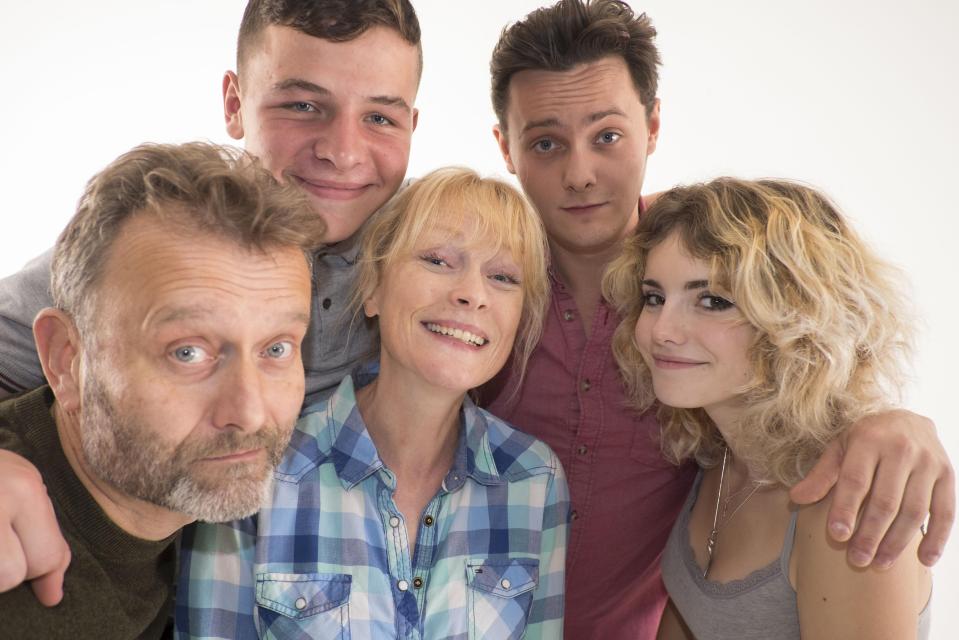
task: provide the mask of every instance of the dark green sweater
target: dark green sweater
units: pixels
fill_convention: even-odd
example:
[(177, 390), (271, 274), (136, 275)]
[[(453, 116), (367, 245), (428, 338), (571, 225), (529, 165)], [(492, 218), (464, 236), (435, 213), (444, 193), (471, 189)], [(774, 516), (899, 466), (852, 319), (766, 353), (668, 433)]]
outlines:
[(173, 537), (158, 542), (148, 541), (131, 536), (115, 525), (101, 509), (74, 473), (63, 452), (51, 411), (54, 396), (48, 386), (0, 403), (0, 447), (22, 455), (32, 462), (41, 472), (64, 535), (71, 549), (72, 559), (66, 574), (63, 601), (54, 608), (43, 607), (26, 584), (0, 595), (0, 639), (110, 639), (161, 638), (171, 607), (176, 560)]

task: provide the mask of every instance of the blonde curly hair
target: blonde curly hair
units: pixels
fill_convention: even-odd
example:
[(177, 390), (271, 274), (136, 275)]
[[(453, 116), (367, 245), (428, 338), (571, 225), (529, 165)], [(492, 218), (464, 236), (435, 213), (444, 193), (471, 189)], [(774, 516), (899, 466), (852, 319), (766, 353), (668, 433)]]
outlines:
[[(757, 331), (748, 353), (753, 377), (740, 391), (747, 409), (737, 430), (743, 435), (737, 454), (767, 481), (791, 486), (800, 480), (829, 442), (858, 418), (886, 407), (898, 395), (912, 341), (909, 319), (904, 317), (900, 274), (867, 247), (825, 196), (804, 185), (776, 180), (748, 181), (722, 177), (711, 182), (675, 188), (663, 194), (641, 217), (638, 228), (604, 278), (604, 294), (624, 319), (615, 334), (613, 348), (632, 404), (643, 411), (655, 403), (649, 372), (634, 342), (634, 329), (643, 307), (642, 283), (648, 252), (676, 232), (689, 255), (710, 263), (710, 280), (729, 292), (745, 318)], [(719, 463), (725, 442), (703, 409), (681, 409), (659, 406), (663, 452), (674, 463), (693, 457), (704, 469)]]

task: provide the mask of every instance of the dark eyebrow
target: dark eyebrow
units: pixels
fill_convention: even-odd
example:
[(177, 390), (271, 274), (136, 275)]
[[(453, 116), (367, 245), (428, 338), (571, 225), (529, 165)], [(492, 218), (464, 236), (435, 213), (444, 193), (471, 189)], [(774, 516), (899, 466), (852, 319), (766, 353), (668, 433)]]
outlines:
[(279, 81), (273, 85), (274, 90), (283, 91), (293, 89), (298, 89), (323, 95), (331, 95), (330, 91), (324, 87), (302, 79), (293, 78)]
[(373, 96), (367, 99), (368, 101), (373, 103), (385, 106), (392, 106), (400, 108), (407, 112), (411, 112), (411, 108), (403, 98), (396, 96)]
[(559, 120), (555, 118), (547, 118), (542, 120), (532, 121), (524, 126), (521, 133), (523, 134), (532, 129), (544, 127), (552, 127), (559, 126)]
[[(695, 280), (685, 283), (684, 288), (686, 290), (692, 290), (705, 289), (709, 287), (709, 283), (708, 280)], [(662, 289), (663, 287), (656, 280), (650, 279), (644, 279), (640, 284), (651, 287)]]
[[(625, 113), (618, 109), (614, 108), (604, 110), (592, 113), (586, 116), (583, 120), (587, 125), (601, 120), (609, 116), (617, 115), (618, 116), (626, 117)], [(523, 128), (521, 134), (525, 134), (529, 130), (537, 128), (554, 127), (558, 127), (562, 125), (556, 117), (551, 117), (540, 120), (532, 121), (526, 124)]]
[(587, 116), (584, 120), (587, 123), (593, 123), (603, 119), (609, 116), (618, 115), (626, 118), (626, 114), (620, 110), (615, 108), (611, 108), (603, 111), (593, 113)]
[[(292, 78), (278, 82), (273, 85), (274, 90), (281, 91), (287, 91), (293, 89), (297, 89), (325, 96), (329, 96), (333, 93), (322, 86), (306, 80), (296, 78)], [(368, 101), (375, 104), (386, 106), (394, 106), (410, 112), (412, 107), (401, 97), (384, 95), (382, 96), (374, 96), (367, 98)]]
[(685, 284), (684, 287), (685, 290), (690, 290), (705, 289), (709, 287), (709, 280), (693, 280), (695, 281), (690, 281)]

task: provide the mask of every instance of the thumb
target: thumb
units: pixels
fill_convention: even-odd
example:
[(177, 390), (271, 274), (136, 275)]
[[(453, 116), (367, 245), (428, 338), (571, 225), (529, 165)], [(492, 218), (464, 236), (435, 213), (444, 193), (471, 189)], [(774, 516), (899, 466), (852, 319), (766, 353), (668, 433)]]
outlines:
[(36, 597), (44, 606), (51, 607), (60, 603), (64, 594), (63, 590), (64, 576), (70, 562), (70, 554), (68, 549), (61, 566), (48, 573), (31, 580), (30, 585)]

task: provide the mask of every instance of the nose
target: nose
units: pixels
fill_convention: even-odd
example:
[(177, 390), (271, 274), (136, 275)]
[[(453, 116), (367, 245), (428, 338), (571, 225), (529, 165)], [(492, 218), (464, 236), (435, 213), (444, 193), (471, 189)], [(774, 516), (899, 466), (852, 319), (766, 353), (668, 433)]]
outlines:
[(261, 373), (252, 358), (237, 358), (226, 366), (230, 368), (222, 373), (213, 412), (213, 424), (216, 428), (252, 432), (261, 428), (267, 422)]
[(655, 344), (682, 344), (686, 341), (687, 323), (686, 315), (681, 308), (672, 306), (667, 302), (656, 310), (652, 325), (651, 336)]
[(479, 309), (485, 309), (488, 305), (487, 281), (484, 273), (478, 268), (466, 268), (455, 282), (455, 285), (451, 288), (450, 295), (455, 306)]
[(313, 149), (314, 156), (318, 159), (330, 163), (338, 171), (347, 171), (362, 163), (365, 157), (365, 145), (363, 140), (361, 123), (345, 113), (339, 113), (329, 120), (321, 133), (314, 142)]
[(577, 192), (587, 191), (596, 184), (595, 171), (590, 153), (579, 145), (573, 145), (566, 155), (566, 161), (563, 172), (563, 185), (566, 190)]

